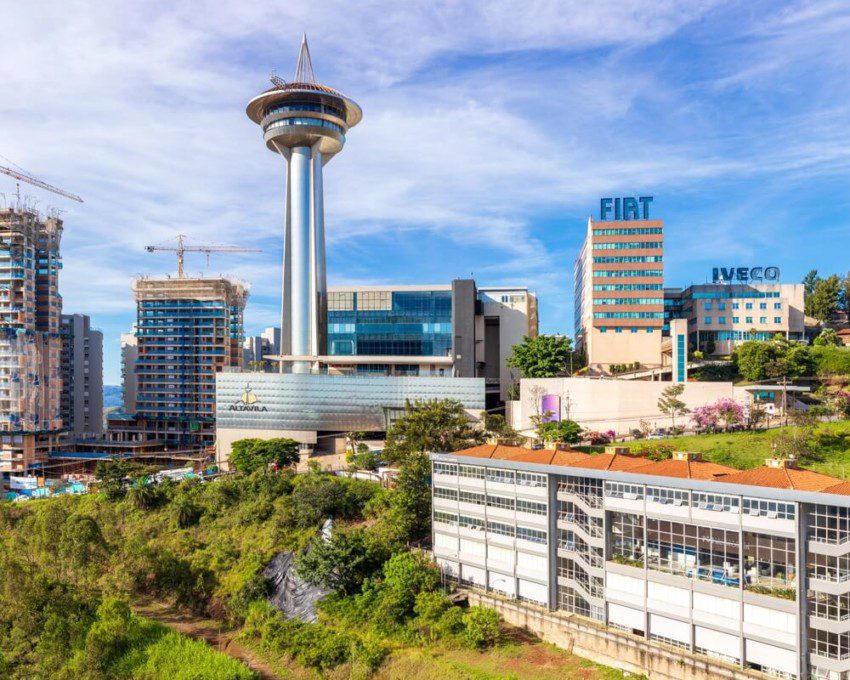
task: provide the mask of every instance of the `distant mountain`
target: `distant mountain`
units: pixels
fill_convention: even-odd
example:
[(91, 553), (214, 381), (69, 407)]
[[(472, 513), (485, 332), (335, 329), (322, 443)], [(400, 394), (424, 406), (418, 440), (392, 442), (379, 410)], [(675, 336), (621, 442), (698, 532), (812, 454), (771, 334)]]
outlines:
[(121, 386), (109, 385), (103, 385), (103, 408), (119, 408), (123, 407), (123, 395)]

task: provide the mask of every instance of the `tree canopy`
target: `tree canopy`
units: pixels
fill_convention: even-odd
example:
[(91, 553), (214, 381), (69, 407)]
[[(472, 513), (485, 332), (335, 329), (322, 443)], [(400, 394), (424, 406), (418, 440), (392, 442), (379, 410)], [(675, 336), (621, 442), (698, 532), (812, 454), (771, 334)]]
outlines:
[(519, 370), (523, 378), (547, 378), (562, 375), (569, 370), (570, 357), (572, 352), (571, 340), (564, 336), (541, 335), (534, 337), (525, 336), (521, 343), (513, 346), (511, 354), (507, 360), (507, 365)]
[(660, 397), (657, 402), (657, 406), (660, 412), (671, 417), (671, 425), (675, 428), (676, 417), (690, 412), (684, 401), (680, 399), (685, 389), (685, 385), (681, 383), (677, 384), (672, 384), (664, 389)]
[(259, 439), (254, 438), (247, 438), (233, 442), (229, 461), (231, 466), (237, 471), (248, 475), (256, 470), (267, 469), (270, 465), (275, 465), (280, 468), (292, 466), (298, 462), (300, 457), (299, 451), (300, 445), (294, 440), (286, 438)]
[(393, 423), (387, 434), (385, 449), (386, 458), (393, 462), (399, 462), (416, 453), (449, 452), (471, 447), (480, 443), (483, 439), (482, 432), (474, 428), (460, 401), (449, 399), (417, 400), (413, 402), (407, 402), (405, 414)]
[(733, 353), (733, 359), (742, 377), (747, 380), (754, 381), (770, 378), (788, 377), (792, 378), (808, 374), (812, 367), (812, 359), (807, 347), (801, 343), (789, 341), (782, 336), (778, 336), (771, 341), (747, 341), (738, 346)]

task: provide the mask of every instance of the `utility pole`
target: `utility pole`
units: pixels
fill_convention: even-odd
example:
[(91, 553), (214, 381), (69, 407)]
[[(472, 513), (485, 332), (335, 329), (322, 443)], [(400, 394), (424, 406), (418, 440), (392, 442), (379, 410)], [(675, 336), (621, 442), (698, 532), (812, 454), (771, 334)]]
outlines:
[(783, 376), (781, 384), (783, 388), (783, 401), (782, 399), (783, 408), (784, 424), (787, 428), (788, 422), (787, 399), (787, 376)]

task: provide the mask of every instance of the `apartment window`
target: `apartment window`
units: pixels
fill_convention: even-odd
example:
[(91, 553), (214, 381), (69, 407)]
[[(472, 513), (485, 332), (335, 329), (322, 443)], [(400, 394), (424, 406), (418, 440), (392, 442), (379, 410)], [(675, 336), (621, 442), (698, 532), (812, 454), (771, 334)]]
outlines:
[(433, 493), (435, 498), (447, 499), (452, 500), (458, 500), (458, 489), (453, 489), (441, 487), (434, 487)]
[(726, 303), (722, 302), (718, 302), (717, 307), (719, 311), (724, 311), (726, 308)]
[(796, 556), (794, 539), (751, 532), (743, 532), (744, 569), (746, 575), (745, 588), (768, 595), (778, 595), (780, 590), (783, 596), (791, 595), (796, 583)]
[(722, 325), (726, 323), (726, 318), (722, 316), (720, 317), (718, 317), (718, 324), (720, 324)]
[(708, 325), (712, 324), (712, 317), (704, 317), (704, 324)]
[(764, 310), (768, 309), (767, 308), (767, 303), (763, 302), (761, 303), (759, 303), (759, 309)]
[(458, 472), (458, 468), (456, 464), (443, 463), (439, 462), (435, 462), (433, 465), (433, 473), (438, 474), (456, 476)]
[(842, 582), (850, 580), (850, 555), (834, 556), (818, 554), (819, 553), (807, 552), (807, 568), (808, 576), (813, 579), (836, 582)]
[(485, 527), (485, 521), (481, 518), (459, 515), (459, 527), (483, 531)]
[(488, 494), (486, 498), (487, 507), (492, 507), (511, 510), (514, 510), (515, 503), (513, 498), (492, 495)]
[(647, 502), (677, 506), (678, 507), (686, 507), (690, 504), (689, 491), (654, 487), (647, 487), (646, 492), (646, 498)]
[(795, 517), (795, 508), (793, 504), (759, 499), (744, 498), (742, 502), (743, 513), (752, 516), (760, 516), (775, 519), (789, 519), (793, 520)]
[(809, 531), (811, 540), (824, 543), (843, 543), (850, 540), (850, 509), (824, 505), (815, 505), (809, 516)]
[(479, 466), (459, 465), (459, 476), (467, 478), (484, 479), (485, 475), (485, 468)]
[(654, 329), (652, 328), (647, 328), (646, 331), (648, 333), (653, 333), (654, 331)]
[(600, 327), (599, 329), (600, 333), (605, 333), (607, 332), (607, 328), (605, 327)]
[(496, 483), (513, 484), (515, 483), (515, 475), (513, 471), (490, 468), (487, 468), (487, 481)]
[(811, 615), (820, 618), (838, 621), (842, 621), (850, 619), (850, 593), (836, 595), (808, 590), (808, 598)]
[(699, 509), (722, 512), (728, 512), (739, 513), (739, 499), (735, 497), (698, 492), (694, 492), (693, 497), (693, 505)]
[(525, 472), (516, 472), (516, 484), (519, 486), (538, 488), (547, 488), (547, 475)]
[(832, 633), (814, 628), (809, 628), (809, 651), (814, 654), (840, 660), (850, 658), (850, 633)]
[(638, 331), (639, 330), (635, 327), (633, 327), (629, 330), (631, 330), (631, 333), (637, 333)]
[(524, 512), (537, 515), (545, 516), (547, 513), (547, 504), (517, 499), (516, 504), (516, 512)]
[(615, 333), (622, 333), (622, 327), (615, 327)]
[(487, 531), (500, 535), (514, 537), (515, 533), (515, 527), (499, 522), (487, 521)]
[(767, 322), (767, 317), (762, 317), (759, 317), (759, 323), (762, 324), (766, 324)]
[(704, 305), (704, 310), (708, 311), (712, 310), (712, 304), (709, 302), (705, 302)]
[(753, 317), (748, 316), (746, 317), (745, 318), (745, 323), (749, 324), (753, 323)]
[(739, 323), (739, 317), (737, 316), (733, 316), (732, 319), (732, 323), (735, 324)]
[(639, 500), (643, 498), (643, 486), (617, 482), (605, 482), (605, 497), (620, 498), (630, 500)]
[(752, 303), (748, 302), (749, 303), (745, 303), (745, 309), (750, 310), (754, 307), (753, 306)]
[(459, 501), (484, 506), (486, 503), (486, 498), (484, 494), (460, 490), (459, 493)]
[(776, 310), (781, 310), (782, 308), (782, 304), (781, 302), (777, 302), (775, 303), (773, 308)]
[(739, 303), (735, 302), (733, 302), (732, 305), (732, 309), (734, 310), (738, 310), (739, 308)]
[(516, 529), (516, 538), (544, 545), (547, 543), (547, 535), (545, 531), (543, 531), (527, 527), (517, 526)]
[(625, 561), (636, 566), (643, 565), (644, 543), (643, 517), (635, 514), (615, 512), (611, 514), (612, 556), (615, 560)]
[(774, 323), (777, 324), (781, 324), (782, 322), (782, 318), (780, 317), (774, 317)]
[(434, 511), (434, 522), (458, 526), (458, 515), (456, 514), (439, 511)]

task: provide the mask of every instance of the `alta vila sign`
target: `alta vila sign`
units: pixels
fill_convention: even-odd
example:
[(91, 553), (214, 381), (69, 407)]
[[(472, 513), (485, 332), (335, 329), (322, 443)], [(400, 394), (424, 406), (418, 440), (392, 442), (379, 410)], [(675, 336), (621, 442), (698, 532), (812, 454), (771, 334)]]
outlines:
[(249, 382), (248, 382), (240, 398), (235, 402), (229, 406), (228, 410), (242, 412), (264, 412), (268, 411), (266, 406), (257, 404), (258, 400), (257, 396), (253, 392)]

